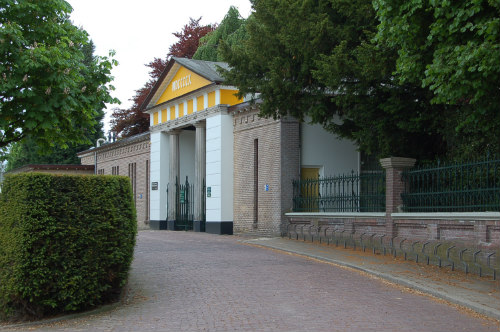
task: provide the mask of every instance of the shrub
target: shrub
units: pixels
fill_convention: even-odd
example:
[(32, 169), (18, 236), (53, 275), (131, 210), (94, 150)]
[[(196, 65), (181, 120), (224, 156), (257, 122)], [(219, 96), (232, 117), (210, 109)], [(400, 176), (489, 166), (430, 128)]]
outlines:
[(37, 318), (48, 315), (85, 309), (117, 299), (121, 289), (125, 284), (132, 258), (137, 230), (136, 215), (129, 178), (116, 176), (65, 176), (30, 173), (6, 176), (0, 196), (0, 314), (5, 318), (15, 319)]

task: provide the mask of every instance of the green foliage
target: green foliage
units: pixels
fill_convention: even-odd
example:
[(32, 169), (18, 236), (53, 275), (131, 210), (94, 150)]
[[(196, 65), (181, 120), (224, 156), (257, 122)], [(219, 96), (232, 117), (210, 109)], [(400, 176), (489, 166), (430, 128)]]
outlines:
[(466, 0), (462, 1), (412, 1), (378, 0), (374, 2), (367, 0), (252, 0), (254, 12), (245, 23), (246, 37), (236, 45), (221, 44), (217, 50), (233, 69), (224, 73), (228, 82), (238, 87), (241, 96), (249, 94), (261, 100), (261, 115), (276, 117), (291, 115), (299, 119), (322, 124), (325, 128), (341, 137), (355, 141), (361, 151), (380, 156), (397, 155), (432, 160), (437, 156), (453, 158), (457, 156), (479, 157), (488, 151), (500, 152), (500, 101), (498, 94), (500, 89), (499, 2)]
[(316, 1), (254, 0), (253, 5), (255, 11), (246, 24), (248, 38), (238, 47), (222, 47), (224, 58), (232, 68), (225, 76), (229, 82), (239, 87), (241, 95), (252, 94), (261, 99), (261, 115), (279, 117), (289, 114), (299, 119), (320, 123), (327, 129), (341, 137), (354, 140), (362, 151), (383, 156), (394, 155), (431, 158), (436, 154), (442, 153), (445, 146), (442, 134), (442, 124), (435, 114), (446, 115), (446, 107), (430, 105), (428, 91), (415, 84), (396, 85), (391, 74), (395, 68), (396, 50), (388, 47), (378, 47), (372, 42), (378, 23), (370, 0), (324, 0)]
[(200, 44), (196, 52), (192, 58), (195, 59), (209, 61), (224, 61), (222, 53), (219, 47), (222, 43), (229, 47), (236, 47), (241, 44), (241, 42), (247, 38), (245, 25), (247, 21), (241, 17), (238, 10), (234, 7), (232, 5), (224, 18), (214, 31), (210, 32), (200, 39)]
[(34, 318), (46, 315), (85, 309), (116, 299), (126, 280), (132, 259), (137, 229), (135, 210), (129, 179), (125, 177), (109, 176), (62, 176), (43, 174), (30, 173), (6, 176), (0, 196), (0, 315), (6, 318)]
[(495, 0), (428, 1), (416, 0), (402, 2), (393, 0), (375, 0), (374, 4), (380, 23), (377, 36), (379, 44), (397, 48), (398, 54), (395, 71), (396, 77), (400, 82), (416, 84), (429, 89), (432, 93), (432, 103), (456, 106), (456, 110), (451, 119), (452, 126), (449, 131), (458, 150), (456, 155), (482, 153), (488, 150), (500, 152), (500, 142), (498, 134), (500, 128), (500, 55), (500, 2)]
[(91, 61), (85, 60), (85, 46), (90, 43), (86, 32), (74, 26), (68, 17), (72, 7), (66, 2), (61, 0), (36, 1), (20, 0), (0, 0), (1, 13), (0, 18), (0, 148), (29, 136), (44, 149), (57, 145), (64, 147), (69, 143), (84, 143), (88, 141), (86, 132), (95, 130), (96, 118), (107, 103), (118, 102), (109, 95), (113, 87), (108, 84), (112, 79), (111, 70), (117, 62), (106, 57), (96, 57)]
[(6, 171), (8, 171), (30, 164), (80, 164), (80, 160), (76, 154), (89, 148), (91, 144), (69, 144), (67, 148), (62, 148), (58, 146), (53, 147), (50, 154), (44, 153), (31, 137), (28, 137), (21, 141), (11, 144), (9, 151), (9, 153), (4, 157), (7, 162)]
[[(84, 134), (88, 142), (79, 144), (75, 143), (68, 143), (66, 148), (56, 145), (47, 150), (40, 147), (33, 138), (29, 136), (20, 141), (9, 145), (8, 152), (4, 157), (0, 156), (0, 160), (5, 159), (7, 162), (7, 171), (29, 164), (80, 164), (80, 160), (76, 153), (86, 150), (92, 146), (97, 139), (103, 137), (102, 120), (104, 117), (104, 110), (100, 109), (95, 116), (95, 123), (92, 130), (86, 130)], [(91, 66), (95, 58), (94, 53), (95, 46), (91, 40), (88, 44), (82, 46), (82, 50), (84, 54), (84, 61), (87, 66)]]

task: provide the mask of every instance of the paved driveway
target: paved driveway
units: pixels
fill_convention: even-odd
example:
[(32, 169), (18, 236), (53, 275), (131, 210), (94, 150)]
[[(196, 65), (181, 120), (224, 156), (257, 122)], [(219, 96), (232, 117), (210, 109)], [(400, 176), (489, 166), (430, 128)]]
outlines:
[(202, 233), (155, 231), (141, 231), (139, 235), (126, 298), (123, 304), (107, 311), (46, 324), (20, 327), (14, 330), (45, 331), (344, 331), (499, 331), (498, 323), (478, 317), (427, 297), (405, 291), (394, 286), (358, 273), (293, 255), (243, 244), (238, 237), (213, 235)]

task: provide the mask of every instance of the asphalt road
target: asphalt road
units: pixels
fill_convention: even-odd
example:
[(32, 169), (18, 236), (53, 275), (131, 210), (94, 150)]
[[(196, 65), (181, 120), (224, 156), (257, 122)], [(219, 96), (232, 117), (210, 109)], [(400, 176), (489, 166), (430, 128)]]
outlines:
[(220, 236), (203, 233), (154, 231), (141, 231), (139, 235), (126, 296), (121, 304), (96, 312), (59, 320), (13, 327), (3, 327), (7, 331), (344, 331), (500, 331), (498, 322), (471, 313), (379, 280), (368, 277), (361, 273), (295, 255), (248, 245), (235, 236)]

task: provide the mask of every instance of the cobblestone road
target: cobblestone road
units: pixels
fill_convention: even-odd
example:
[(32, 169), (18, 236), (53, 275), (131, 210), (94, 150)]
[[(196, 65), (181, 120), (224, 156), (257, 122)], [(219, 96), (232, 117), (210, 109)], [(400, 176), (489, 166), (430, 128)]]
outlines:
[(6, 330), (47, 331), (344, 331), (499, 331), (498, 322), (490, 321), (429, 298), (412, 293), (358, 273), (289, 254), (242, 244), (237, 237), (211, 235), (203, 233), (154, 231), (144, 231), (139, 234), (127, 295), (123, 304), (109, 311), (43, 325), (32, 325)]

